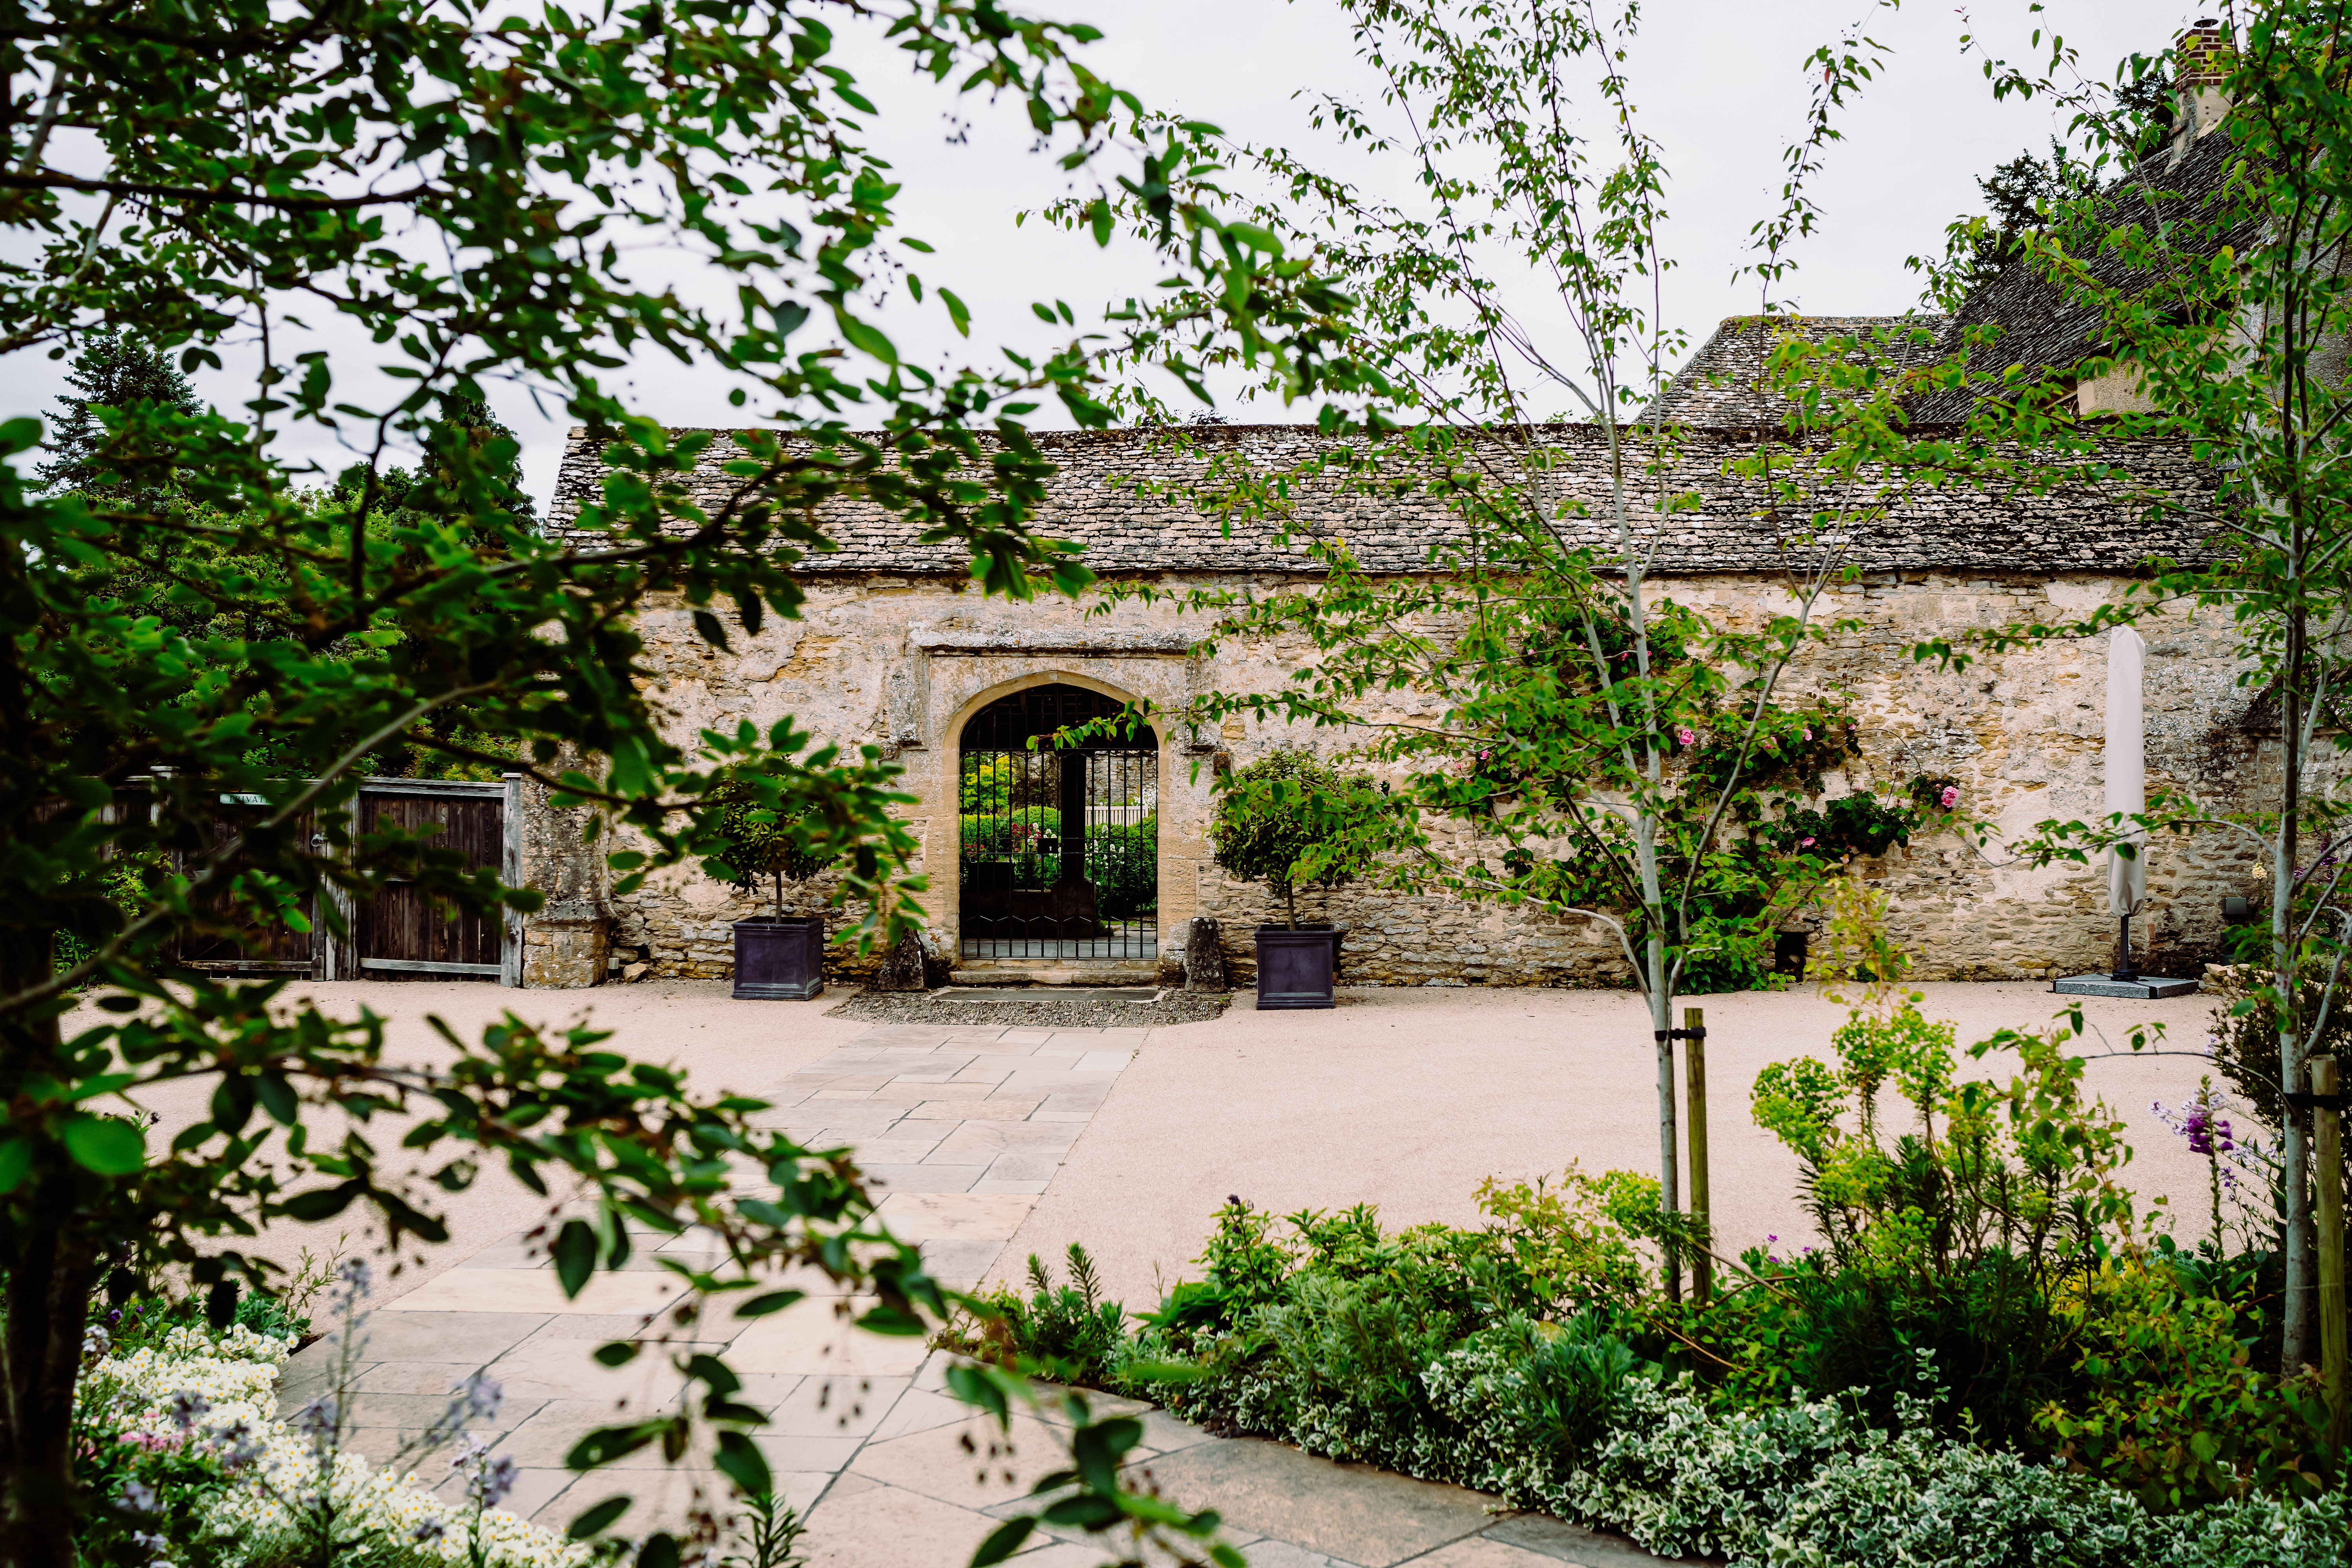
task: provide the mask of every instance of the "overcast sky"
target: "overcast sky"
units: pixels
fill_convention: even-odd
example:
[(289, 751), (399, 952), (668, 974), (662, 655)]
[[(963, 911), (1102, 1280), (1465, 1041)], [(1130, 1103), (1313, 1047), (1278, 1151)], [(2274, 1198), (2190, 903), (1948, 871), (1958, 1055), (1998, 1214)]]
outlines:
[[(2156, 51), (2208, 7), (2178, 8), (2170, 0), (2049, 0), (2036, 17), (2022, 0), (1979, 0), (1966, 8), (1914, 0), (1891, 15), (1861, 0), (1652, 0), (1630, 66), (1638, 107), (1664, 148), (1671, 176), (1667, 316), (1700, 342), (1722, 317), (1756, 309), (1754, 283), (1733, 284), (1753, 224), (1774, 205), (1784, 145), (1801, 130), (1810, 81), (1801, 66), (1811, 50), (1858, 22), (1894, 50), (1893, 64), (1842, 121), (1845, 135), (1815, 188), (1827, 226), (1800, 251), (1801, 271), (1780, 294), (1811, 314), (1891, 313), (1916, 304), (1920, 289), (1904, 258), (1939, 248), (1945, 223), (1982, 207), (1975, 178), (2063, 128), (2044, 101), (1995, 103), (1981, 73), (1982, 50), (2030, 58), (2032, 26), (2053, 26), (2080, 47), (2085, 68), (2104, 76), (2130, 50)], [(920, 266), (927, 280), (951, 286), (973, 309), (973, 339), (957, 341), (936, 309), (890, 310), (888, 326), (908, 359), (988, 362), (992, 347), (1040, 348), (1055, 340), (1028, 310), (1031, 300), (1066, 299), (1080, 314), (1149, 288), (1158, 272), (1139, 246), (1099, 251), (1087, 240), (1033, 223), (1016, 229), (1013, 214), (1055, 196), (1066, 177), (1026, 151), (1028, 133), (1015, 104), (992, 108), (902, 82), (889, 56), (866, 48), (852, 56), (888, 111), (872, 141), (889, 153), (903, 180), (902, 228), (938, 247)], [(1342, 14), (1327, 0), (1029, 0), (1012, 8), (1094, 23), (1107, 37), (1087, 57), (1096, 71), (1159, 106), (1213, 121), (1240, 138), (1314, 148), (1300, 91), (1333, 91), (1368, 103), (1376, 94), (1356, 62)], [(741, 422), (726, 402), (727, 384), (646, 351), (622, 375), (632, 403), (677, 426)], [(516, 391), (498, 396), (499, 412), (524, 441), (530, 489), (544, 500), (559, 454), (562, 419)], [(7, 413), (44, 411), (61, 384), (55, 363), (23, 353), (6, 359)], [(950, 110), (971, 119), (961, 145), (950, 142)], [(1241, 411), (1240, 418), (1308, 417), (1278, 409)], [(1985, 43), (1964, 57), (1958, 39), (1973, 30)], [(215, 394), (229, 405), (251, 394), (223, 386)]]

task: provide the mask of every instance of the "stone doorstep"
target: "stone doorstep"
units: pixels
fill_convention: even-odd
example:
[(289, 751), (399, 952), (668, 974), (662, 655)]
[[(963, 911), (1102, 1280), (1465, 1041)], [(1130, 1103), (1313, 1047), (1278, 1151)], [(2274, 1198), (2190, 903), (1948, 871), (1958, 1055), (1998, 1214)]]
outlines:
[(959, 965), (950, 970), (950, 988), (961, 986), (993, 987), (1023, 985), (1080, 987), (1158, 986), (1160, 967), (1156, 961), (1108, 961), (1018, 960), (994, 960), (984, 964)]
[(929, 994), (930, 1000), (979, 1003), (1034, 1003), (1062, 999), (1059, 993), (1082, 990), (1086, 1000), (1123, 1001), (1143, 1004), (1155, 1003), (1165, 992), (1158, 985), (1034, 984), (1024, 981), (1005, 984), (942, 987)]

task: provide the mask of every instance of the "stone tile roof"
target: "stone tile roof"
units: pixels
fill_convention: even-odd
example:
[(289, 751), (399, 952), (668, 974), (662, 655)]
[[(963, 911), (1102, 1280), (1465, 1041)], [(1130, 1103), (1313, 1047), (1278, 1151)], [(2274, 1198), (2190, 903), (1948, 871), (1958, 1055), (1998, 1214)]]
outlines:
[[(1223, 524), (1181, 497), (1151, 489), (1198, 482), (1214, 456), (1244, 456), (1262, 471), (1304, 462), (1329, 445), (1311, 426), (1213, 426), (1169, 430), (1037, 433), (1036, 447), (1060, 472), (1049, 484), (1039, 531), (1084, 544), (1084, 562), (1099, 574), (1291, 573), (1307, 567), (1307, 538), (1344, 535), (1369, 570), (1405, 573), (1431, 570), (1433, 554), (1461, 541), (1460, 521), (1424, 492), (1394, 497), (1344, 493), (1335, 481), (1313, 480), (1293, 487), (1290, 539), (1263, 521)], [(1939, 569), (2039, 574), (2115, 571), (2155, 553), (2185, 560), (2204, 554), (2201, 531), (2178, 520), (2151, 525), (2140, 506), (2118, 491), (2079, 485), (2043, 494), (2005, 497), (1963, 492), (1917, 494), (1833, 543), (1867, 572)], [(1755, 432), (1696, 429), (1668, 462), (1664, 489), (1698, 495), (1698, 507), (1647, 522), (1653, 571), (1682, 574), (1778, 570), (1790, 558), (1773, 496), (1761, 481), (1725, 474), (1725, 465), (1770, 439)], [(969, 558), (956, 547), (921, 543), (915, 529), (869, 505), (845, 502), (831, 509), (826, 529), (840, 549), (808, 563), (811, 574), (885, 574), (963, 578)], [(1619, 542), (1605, 522), (1612, 489), (1607, 435), (1597, 426), (1560, 425), (1533, 430), (1549, 459), (1538, 488), (1549, 505), (1580, 503), (1588, 516), (1562, 526), (1612, 560)], [(601, 489), (601, 444), (573, 431), (548, 512), (551, 534), (578, 543), (599, 537), (578, 524), (582, 506)], [(2182, 447), (2137, 441), (2113, 448), (2141, 483), (2210, 500), (2214, 476)], [(710, 444), (688, 489), (708, 508), (739, 483), (719, 469), (739, 451), (725, 436)], [(1524, 431), (1482, 437), (1480, 452), (1508, 467), (1528, 450)], [(1638, 485), (1638, 459), (1628, 461), (1629, 479)]]
[[(1949, 319), (1939, 315), (1908, 314), (1897, 316), (1745, 316), (1724, 319), (1713, 337), (1694, 354), (1647, 411), (1669, 423), (1706, 428), (1783, 428), (1793, 405), (1779, 395), (1763, 392), (1759, 384), (1767, 357), (1788, 334), (1820, 343), (1834, 338), (1863, 339), (1899, 368), (1911, 368), (1932, 363), (1941, 357)], [(1846, 356), (1858, 363), (1864, 356), (1857, 352)]]
[[(2072, 366), (2101, 351), (2099, 310), (2070, 298), (2065, 287), (2020, 261), (1976, 290), (1951, 321), (1948, 342), (1956, 348), (1965, 330), (1991, 322), (2001, 329), (1993, 346), (1972, 354), (1968, 386), (1931, 392), (1913, 405), (1913, 417), (1925, 424), (1965, 420), (1983, 393), (2013, 366), (2031, 374)], [(2223, 216), (2218, 209), (2239, 151), (2225, 124), (2191, 142), (2178, 167), (2169, 166), (2169, 153), (2158, 153), (2116, 182), (2105, 196), (2103, 216), (2112, 227), (2134, 225), (2152, 233), (2158, 219), (2186, 227), (2199, 247), (2210, 250), (2227, 243), (2243, 248), (2260, 218), (2229, 214), (2236, 221), (2215, 231)], [(2134, 291), (2159, 281), (2156, 271), (2130, 267), (2110, 250), (2085, 258), (2090, 275), (2102, 287)]]

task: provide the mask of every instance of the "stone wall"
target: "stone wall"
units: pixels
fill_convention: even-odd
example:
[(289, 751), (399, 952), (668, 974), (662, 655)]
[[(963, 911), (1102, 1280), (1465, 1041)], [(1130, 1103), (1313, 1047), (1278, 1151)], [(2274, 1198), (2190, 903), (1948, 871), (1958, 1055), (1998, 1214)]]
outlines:
[[(682, 606), (656, 605), (640, 623), (660, 679), (652, 694), (675, 738), (792, 715), (820, 739), (888, 747), (920, 802), (907, 812), (937, 884), (923, 897), (937, 940), (951, 954), (957, 930), (957, 741), (963, 721), (986, 702), (1024, 686), (1057, 680), (1171, 706), (1204, 689), (1272, 689), (1310, 656), (1283, 644), (1227, 646), (1211, 668), (1190, 650), (1191, 622), (1165, 607), (1127, 604), (1089, 615), (1090, 600), (992, 601), (935, 577), (878, 574), (816, 579), (803, 619), (769, 626), (726, 655), (698, 640)], [(2080, 615), (2123, 586), (2112, 576), (1881, 573), (1831, 595), (1821, 613), (1863, 626), (1791, 668), (1792, 689), (1846, 688), (1860, 721), (1861, 756), (1831, 788), (1899, 790), (1920, 773), (1957, 777), (1969, 807), (2014, 837), (2045, 818), (2091, 817), (2100, 811), (2105, 644), (2047, 644), (1944, 674), (1910, 659), (1911, 643), (1971, 627)], [(1860, 869), (1894, 893), (1901, 933), (1919, 952), (1921, 978), (2040, 978), (2105, 963), (2114, 942), (2098, 868), (2002, 865), (1948, 837), (1900, 849)], [(1301, 900), (1347, 926), (1342, 977), (1355, 984), (1612, 984), (1622, 973), (1611, 938), (1588, 921), (1347, 888)], [(2225, 622), (2179, 610), (2147, 625), (2149, 787), (2185, 786), (2228, 805), (2265, 766), (2265, 742), (2237, 682)], [(1231, 721), (1218, 735), (1161, 735), (1159, 931), (1171, 958), (1195, 913), (1218, 918), (1238, 977), (1251, 973), (1248, 931), (1273, 909), (1263, 888), (1234, 884), (1213, 867), (1203, 834), (1214, 770), (1291, 744), (1344, 750), (1345, 734), (1289, 733)], [(730, 972), (730, 924), (762, 906), (689, 868), (674, 868), (627, 897), (593, 894), (611, 921), (612, 965), (715, 977)], [(2150, 859), (2148, 931), (2157, 969), (2181, 967), (2219, 949), (2221, 897), (2258, 892), (2248, 850), (2219, 834), (2158, 843)], [(1726, 621), (1752, 623), (1786, 606), (1780, 590), (1749, 574), (1665, 578), (1665, 591)], [(1162, 586), (1274, 587), (1283, 579), (1168, 574)], [(540, 824), (533, 833), (577, 838), (577, 825)]]

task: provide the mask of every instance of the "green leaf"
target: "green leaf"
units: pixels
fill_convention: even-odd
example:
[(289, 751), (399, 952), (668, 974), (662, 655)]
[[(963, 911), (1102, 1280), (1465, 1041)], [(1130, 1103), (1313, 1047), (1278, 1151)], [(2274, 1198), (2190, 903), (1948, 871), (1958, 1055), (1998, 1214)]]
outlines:
[(340, 1215), (363, 1190), (364, 1184), (353, 1180), (331, 1188), (318, 1189), (296, 1194), (278, 1205), (280, 1212), (300, 1223), (319, 1223)]
[(772, 1492), (773, 1480), (769, 1465), (758, 1446), (741, 1431), (725, 1428), (717, 1435), (717, 1450), (713, 1461), (716, 1467), (736, 1483), (746, 1496), (758, 1496)]
[(560, 1284), (568, 1298), (576, 1298), (595, 1270), (599, 1249), (594, 1231), (585, 1221), (575, 1219), (566, 1222), (561, 1229), (551, 1249)]
[(573, 1541), (583, 1541), (599, 1533), (611, 1525), (632, 1506), (633, 1498), (625, 1495), (609, 1498), (577, 1516), (567, 1529), (567, 1537)]
[(144, 1169), (146, 1153), (142, 1129), (121, 1118), (79, 1114), (67, 1121), (62, 1138), (69, 1156), (79, 1165), (100, 1175), (129, 1175)]
[(845, 311), (836, 311), (837, 325), (846, 342), (856, 348), (887, 364), (898, 363), (898, 352), (890, 339), (877, 329)]
[(866, 1331), (893, 1336), (913, 1336), (927, 1332), (927, 1327), (922, 1319), (901, 1309), (886, 1305), (875, 1307), (856, 1320), (857, 1326)]
[(288, 1080), (281, 1074), (267, 1073), (253, 1079), (254, 1088), (262, 1107), (271, 1118), (285, 1126), (294, 1126), (299, 1116), (299, 1100)]
[(593, 1352), (593, 1358), (605, 1367), (619, 1367), (635, 1359), (643, 1347), (638, 1342), (609, 1342)]
[(698, 636), (707, 643), (723, 651), (730, 651), (725, 628), (716, 615), (707, 610), (697, 609), (691, 612), (692, 623)]
[(986, 1537), (971, 1559), (971, 1568), (988, 1568), (1011, 1557), (1035, 1529), (1036, 1521), (1034, 1517), (1021, 1516), (1007, 1521)]
[(677, 1542), (667, 1531), (661, 1531), (651, 1535), (640, 1549), (635, 1560), (635, 1568), (679, 1568), (680, 1553)]
[(23, 1182), (30, 1168), (32, 1147), (29, 1142), (22, 1138), (12, 1137), (0, 1143), (0, 1195), (13, 1191)]
[(743, 1302), (736, 1310), (736, 1316), (745, 1318), (764, 1316), (788, 1308), (805, 1299), (805, 1292), (794, 1289), (764, 1293)]
[(248, 1121), (256, 1102), (256, 1093), (252, 1080), (243, 1074), (230, 1074), (224, 1077), (216, 1087), (211, 1101), (214, 1123), (225, 1136), (234, 1137), (238, 1134)]
[(969, 309), (953, 291), (940, 286), (934, 291), (950, 314), (951, 323), (961, 337), (970, 337), (971, 320)]
[(630, 1426), (595, 1428), (580, 1438), (567, 1453), (564, 1464), (572, 1470), (584, 1471), (602, 1466), (647, 1447), (668, 1428), (667, 1422), (651, 1421)]

